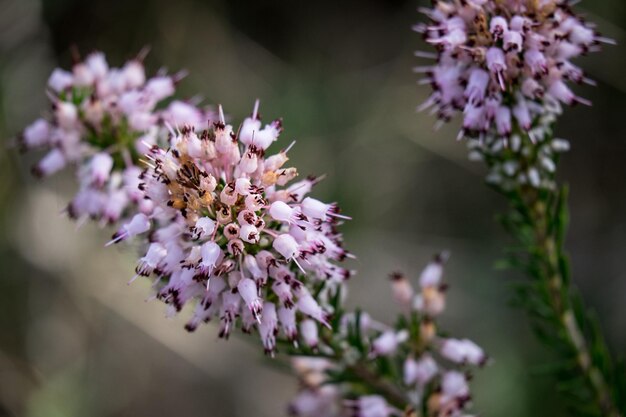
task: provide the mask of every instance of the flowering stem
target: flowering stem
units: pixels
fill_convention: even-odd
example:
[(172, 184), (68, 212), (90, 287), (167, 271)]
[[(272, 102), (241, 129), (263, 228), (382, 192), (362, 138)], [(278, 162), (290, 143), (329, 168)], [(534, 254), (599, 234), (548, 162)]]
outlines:
[[(290, 348), (287, 352), (289, 356), (310, 356), (323, 358), (337, 364), (346, 364), (342, 373), (342, 378), (356, 383), (367, 391), (375, 393), (384, 397), (389, 403), (401, 410), (406, 409), (410, 404), (409, 400), (398, 384), (393, 383), (390, 379), (368, 366), (368, 362), (372, 362), (367, 356), (361, 357), (347, 364), (345, 350), (340, 344), (332, 342), (336, 331), (326, 329), (323, 334), (320, 341), (323, 345), (323, 349), (312, 351), (306, 347), (302, 351), (302, 346)], [(279, 340), (279, 344), (289, 346), (290, 342), (283, 340)], [(322, 353), (322, 351), (327, 351), (327, 353)]]
[(534, 278), (533, 282), (520, 288), (518, 300), (525, 306), (531, 315), (536, 332), (546, 343), (560, 351), (574, 366), (569, 365), (560, 370), (559, 378), (564, 384), (568, 379), (574, 381), (582, 377), (586, 388), (584, 397), (573, 387), (567, 388), (573, 396), (575, 408), (588, 407), (593, 400), (596, 415), (619, 417), (623, 415), (618, 409), (614, 399), (619, 398), (609, 382), (614, 379), (613, 362), (603, 337), (588, 314), (569, 279), (569, 260), (562, 249), (567, 221), (566, 201), (567, 191), (564, 187), (560, 192), (555, 190), (537, 189), (527, 185), (521, 185), (512, 190), (498, 190), (506, 195), (513, 207), (512, 212), (503, 219), (503, 223), (521, 245), (524, 253), (518, 253), (510, 258), (510, 264), (520, 267)]

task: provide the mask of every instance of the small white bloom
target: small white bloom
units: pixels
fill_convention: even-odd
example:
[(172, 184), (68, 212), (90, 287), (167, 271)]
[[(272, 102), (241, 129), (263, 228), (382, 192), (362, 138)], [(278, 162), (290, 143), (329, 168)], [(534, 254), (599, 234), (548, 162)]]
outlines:
[(56, 68), (52, 73), (48, 81), (48, 86), (56, 92), (61, 92), (72, 85), (73, 81), (73, 75), (67, 71)]
[(33, 169), (33, 171), (36, 175), (41, 177), (50, 175), (57, 172), (63, 168), (66, 164), (65, 156), (60, 149), (56, 148), (50, 151)]
[(165, 257), (167, 253), (166, 247), (157, 242), (150, 244), (147, 252), (145, 256), (141, 258), (136, 268), (136, 273), (140, 275), (147, 276), (153, 273), (159, 264)]
[(57, 102), (55, 108), (55, 115), (57, 119), (59, 126), (64, 129), (69, 130), (74, 128), (78, 119), (78, 111), (75, 105), (71, 103), (65, 102)]
[(425, 354), (418, 360), (411, 358), (407, 358), (404, 364), (404, 380), (407, 385), (416, 384), (420, 386), (424, 386), (430, 382), (437, 374), (439, 370), (438, 366), (434, 359), (429, 354)]
[(483, 365), (487, 358), (484, 352), (480, 347), (470, 340), (466, 339), (459, 340), (457, 339), (446, 339), (442, 344), (440, 352), (442, 356), (456, 363), (468, 363), (474, 365)]
[(109, 178), (114, 162), (112, 157), (107, 153), (102, 152), (95, 155), (92, 159), (90, 165), (90, 169), (91, 179), (94, 184), (99, 187), (103, 186), (104, 184)]
[(469, 394), (469, 388), (467, 384), (467, 380), (465, 376), (461, 373), (457, 371), (448, 371), (443, 375), (441, 384), (442, 386), (442, 393), (444, 397), (453, 399), (460, 398), (466, 398)]
[(308, 347), (312, 348), (316, 348), (319, 342), (318, 335), (318, 331), (317, 324), (312, 320), (308, 319), (301, 322), (300, 327), (300, 334), (304, 342)]
[(372, 349), (375, 354), (379, 356), (388, 356), (394, 354), (400, 343), (402, 343), (408, 339), (408, 332), (404, 331), (404, 330), (397, 332), (390, 330), (384, 332), (379, 336), (372, 342)]
[(33, 123), (26, 128), (23, 133), (22, 138), (23, 143), (26, 148), (35, 148), (43, 146), (48, 142), (50, 135), (50, 125), (46, 120), (42, 119), (38, 119)]
[(273, 355), (276, 347), (276, 337), (278, 321), (275, 304), (267, 302), (262, 306), (263, 314), (259, 327), (259, 331), (264, 347), (266, 353), (272, 355)]
[(273, 242), (273, 248), (285, 258), (288, 259), (293, 259), (297, 257), (299, 253), (298, 245), (295, 239), (289, 234), (282, 234), (275, 238)]
[(258, 318), (263, 310), (263, 305), (262, 301), (258, 296), (258, 289), (255, 282), (249, 278), (244, 278), (239, 281), (237, 288), (242, 298), (248, 307), (253, 313)]
[(430, 262), (422, 272), (419, 281), (422, 288), (430, 286), (436, 286), (440, 285), (443, 274), (443, 267), (440, 261), (436, 260), (437, 261)]
[(297, 339), (298, 333), (296, 322), (296, 308), (289, 308), (282, 306), (277, 309), (278, 319), (280, 323), (282, 331), (284, 335), (288, 340), (293, 341)]

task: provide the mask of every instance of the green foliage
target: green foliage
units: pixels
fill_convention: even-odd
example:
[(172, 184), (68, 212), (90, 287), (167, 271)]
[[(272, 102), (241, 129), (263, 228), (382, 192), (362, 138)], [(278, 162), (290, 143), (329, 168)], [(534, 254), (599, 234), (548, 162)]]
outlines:
[(560, 190), (536, 189), (526, 185), (520, 185), (514, 189), (497, 189), (509, 201), (511, 209), (507, 214), (498, 217), (498, 221), (514, 239), (514, 243), (505, 251), (505, 258), (497, 263), (497, 268), (512, 268), (520, 271), (530, 279), (514, 284), (513, 304), (526, 310), (531, 321), (531, 327), (538, 339), (553, 350), (559, 359), (541, 366), (540, 373), (552, 373), (557, 379), (555, 388), (563, 397), (571, 415), (584, 416), (622, 416), (626, 414), (626, 374), (623, 362), (615, 363), (604, 339), (596, 316), (586, 308), (578, 292), (571, 282), (570, 263), (564, 247), (569, 217), (567, 206), (568, 188), (563, 186)]

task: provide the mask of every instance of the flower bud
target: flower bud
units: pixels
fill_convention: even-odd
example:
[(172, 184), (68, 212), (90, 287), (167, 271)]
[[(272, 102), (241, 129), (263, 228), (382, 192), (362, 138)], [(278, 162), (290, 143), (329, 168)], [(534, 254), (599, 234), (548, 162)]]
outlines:
[(273, 355), (276, 347), (276, 336), (278, 329), (278, 321), (275, 304), (267, 301), (263, 306), (263, 315), (261, 319), (261, 323), (259, 326), (259, 331), (266, 354)]
[(245, 278), (240, 280), (237, 286), (239, 292), (242, 298), (248, 307), (253, 313), (257, 318), (263, 310), (263, 306), (262, 301), (258, 296), (258, 289), (255, 282), (249, 278)]
[(288, 308), (284, 306), (280, 306), (277, 311), (279, 322), (280, 322), (282, 331), (284, 335), (289, 341), (293, 341), (297, 339), (298, 333), (296, 322), (296, 309), (292, 307), (293, 308)]
[(40, 147), (45, 145), (49, 141), (50, 131), (50, 125), (46, 120), (42, 119), (38, 119), (24, 130), (22, 137), (22, 142), (24, 146), (28, 149)]
[(408, 332), (404, 331), (397, 332), (389, 330), (391, 331), (385, 331), (372, 342), (372, 349), (373, 353), (377, 356), (389, 356), (395, 353), (398, 345), (408, 339)]
[(259, 232), (255, 226), (248, 224), (244, 224), (240, 229), (239, 237), (244, 241), (248, 243), (255, 244), (259, 242), (260, 236)]
[(461, 340), (455, 339), (446, 339), (442, 344), (440, 352), (442, 356), (456, 363), (465, 363), (475, 365), (483, 365), (487, 358), (484, 352), (480, 347), (470, 340), (466, 339)]
[(318, 331), (317, 324), (312, 320), (308, 319), (301, 322), (300, 327), (300, 334), (304, 342), (308, 347), (313, 349), (317, 348), (319, 342), (318, 335)]
[(438, 372), (438, 366), (434, 359), (429, 354), (425, 354), (417, 361), (411, 357), (407, 358), (404, 364), (404, 382), (408, 385), (416, 384), (422, 387), (432, 380)]
[(50, 151), (41, 161), (33, 167), (33, 173), (39, 177), (43, 177), (51, 175), (57, 172), (63, 168), (66, 164), (65, 156), (63, 154), (58, 148), (55, 148)]
[(91, 172), (91, 179), (94, 184), (99, 187), (103, 186), (108, 179), (110, 174), (113, 167), (113, 158), (107, 153), (102, 152), (95, 155), (92, 159), (90, 164)]
[(73, 78), (72, 74), (66, 71), (56, 68), (52, 73), (48, 81), (48, 86), (54, 91), (59, 93), (71, 86), (73, 82)]
[(71, 103), (61, 101), (56, 103), (55, 108), (55, 116), (57, 120), (60, 127), (68, 130), (72, 129), (75, 125), (78, 119), (78, 111), (75, 105)]
[(288, 259), (292, 259), (296, 258), (299, 254), (298, 245), (294, 238), (288, 234), (282, 234), (275, 238), (273, 242), (273, 248), (285, 258)]
[(196, 234), (197, 238), (205, 238), (210, 236), (214, 233), (215, 229), (215, 221), (208, 217), (200, 217), (196, 222), (193, 228), (193, 232)]
[(276, 201), (271, 204), (269, 211), (270, 215), (277, 221), (290, 222), (293, 215), (293, 208), (281, 201)]
[(136, 268), (136, 273), (143, 276), (149, 276), (157, 267), (160, 262), (164, 259), (167, 254), (167, 250), (161, 243), (155, 242), (150, 245), (147, 252), (145, 256), (141, 258)]

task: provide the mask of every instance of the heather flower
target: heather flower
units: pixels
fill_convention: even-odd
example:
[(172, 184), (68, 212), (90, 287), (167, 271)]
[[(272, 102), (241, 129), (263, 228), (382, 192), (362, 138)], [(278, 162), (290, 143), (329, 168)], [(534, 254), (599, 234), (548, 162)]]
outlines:
[[(437, 54), (418, 53), (418, 56), (434, 59), (435, 63), (415, 69), (425, 74), (423, 84), (430, 84), (434, 91), (419, 110), (431, 108), (442, 124), (461, 112), (463, 121), (459, 138), (470, 138), (473, 159), (505, 159), (512, 163), (497, 161), (493, 165), (489, 181), (499, 184), (524, 183), (536, 188), (552, 186), (555, 154), (564, 149), (552, 140), (552, 125), (562, 110), (562, 105), (591, 104), (587, 100), (576, 95), (571, 89), (570, 83), (593, 83), (582, 70), (572, 62), (577, 57), (599, 50), (601, 43), (613, 43), (601, 36), (580, 16), (575, 14), (567, 0), (446, 1), (437, 0), (432, 9), (422, 9), (431, 22), (415, 26), (427, 42), (437, 49)], [(526, 163), (515, 165), (522, 158)]]
[(298, 392), (297, 396), (291, 401), (288, 407), (288, 415), (296, 417), (338, 417), (340, 416), (337, 404), (338, 400), (338, 393), (335, 387), (329, 385), (312, 388), (305, 388)]
[[(333, 412), (319, 415), (337, 416), (382, 417), (409, 415), (465, 416), (470, 404), (471, 394), (465, 372), (467, 368), (486, 365), (488, 358), (483, 349), (468, 339), (445, 338), (439, 335), (435, 319), (444, 311), (445, 303), (444, 263), (448, 255), (444, 253), (435, 257), (423, 270), (415, 288), (406, 274), (394, 273), (391, 278), (392, 294), (402, 313), (393, 327), (377, 321), (364, 312), (347, 313), (342, 316), (338, 330), (324, 339), (317, 335), (326, 331), (311, 319), (301, 324), (315, 337), (315, 352), (319, 352), (324, 358), (297, 357), (292, 366), (300, 377), (303, 387), (289, 407), (294, 416), (309, 416), (308, 410), (331, 410)], [(366, 378), (365, 385), (376, 379), (374, 384), (380, 391), (363, 392), (361, 378)], [(438, 300), (433, 304), (429, 300), (434, 297)]]
[(415, 294), (412, 304), (412, 308), (431, 318), (439, 315), (444, 311), (446, 303), (445, 295), (446, 285), (442, 283), (443, 271), (443, 263), (447, 259), (447, 254), (445, 253), (438, 256), (425, 267), (420, 276), (419, 285), (421, 291)]
[(384, 397), (377, 395), (367, 395), (359, 397), (355, 400), (346, 400), (345, 405), (349, 415), (353, 417), (381, 417), (402, 416), (403, 413), (399, 410), (389, 405)]
[(176, 84), (184, 74), (167, 75), (162, 73), (148, 80), (142, 63), (143, 53), (120, 68), (110, 67), (103, 53), (94, 51), (82, 61), (77, 59), (71, 71), (55, 69), (48, 80), (48, 93), (52, 106), (51, 114), (35, 121), (22, 132), (18, 140), (23, 150), (45, 149), (47, 153), (33, 168), (33, 173), (40, 177), (50, 176), (68, 166), (74, 168), (79, 185), (77, 193), (68, 205), (67, 212), (72, 218), (79, 219), (90, 218), (111, 224), (135, 211), (150, 211), (149, 203), (143, 201), (143, 195), (138, 189), (140, 169), (138, 165), (140, 156), (147, 149), (145, 144), (153, 144), (166, 138), (163, 120), (175, 125), (182, 123), (205, 123), (213, 116), (210, 112), (182, 102), (174, 101), (166, 109), (160, 109), (158, 105), (174, 93)]
[(475, 365), (482, 365), (487, 359), (487, 357), (482, 349), (472, 341), (467, 339), (460, 340), (451, 338), (444, 341), (442, 344), (440, 352), (443, 357), (456, 363), (465, 363)]
[(403, 370), (404, 383), (410, 386), (416, 384), (422, 388), (427, 384), (438, 374), (439, 368), (436, 362), (430, 354), (426, 353), (418, 360), (410, 357), (405, 360)]
[(341, 394), (339, 389), (336, 385), (324, 384), (326, 377), (326, 372), (334, 367), (332, 362), (326, 359), (311, 357), (294, 357), (292, 360), (292, 366), (299, 380), (301, 389), (288, 405), (288, 415), (296, 417), (339, 417), (341, 414)]
[[(306, 345), (314, 347), (317, 339), (316, 326), (305, 317), (327, 326), (330, 310), (311, 294), (315, 290), (322, 293), (338, 286), (352, 274), (337, 264), (350, 255), (343, 247), (342, 237), (337, 228), (345, 218), (335, 204), (327, 204), (306, 195), (317, 181), (314, 177), (295, 181), (298, 174), (295, 168), (287, 166), (289, 147), (269, 156), (267, 150), (282, 132), (282, 123), (280, 119), (262, 127), (257, 103), (252, 114), (238, 130), (225, 123), (223, 115), (207, 129), (197, 130), (194, 125), (185, 125), (171, 131), (169, 149), (153, 146), (146, 156), (148, 167), (141, 175), (140, 187), (152, 207), (148, 215), (152, 231), (147, 237), (146, 251), (136, 267), (137, 275), (157, 277), (157, 298), (169, 305), (171, 314), (178, 312), (188, 303), (196, 305), (186, 329), (193, 332), (200, 323), (216, 319), (220, 321), (220, 336), (226, 338), (236, 326), (247, 332), (257, 328), (267, 354), (274, 354), (278, 335), (295, 342), (300, 336)], [(121, 227), (111, 242), (117, 242), (135, 235), (144, 228), (132, 227), (132, 222)]]
[(406, 276), (399, 272), (395, 272), (390, 276), (392, 284), (392, 294), (395, 302), (400, 305), (406, 308), (410, 308), (414, 297), (414, 291), (412, 286)]
[(380, 335), (372, 341), (372, 353), (376, 356), (390, 356), (394, 354), (397, 350), (400, 344), (407, 341), (409, 335), (406, 330), (397, 331), (387, 330)]

